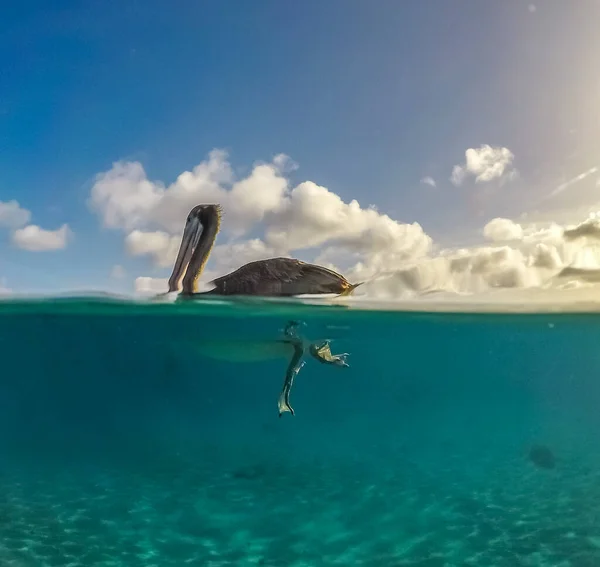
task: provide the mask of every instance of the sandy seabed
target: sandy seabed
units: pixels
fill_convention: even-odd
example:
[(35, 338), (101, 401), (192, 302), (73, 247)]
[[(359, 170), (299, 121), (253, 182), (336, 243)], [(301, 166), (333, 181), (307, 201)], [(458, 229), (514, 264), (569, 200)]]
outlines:
[(360, 566), (377, 567), (447, 567), (470, 566), (493, 567), (597, 567), (600, 563), (600, 470), (574, 461), (560, 461), (555, 469), (539, 469), (522, 456), (503, 462), (484, 457), (474, 460), (463, 455), (449, 456), (443, 468), (427, 466), (427, 462), (407, 458), (402, 467), (370, 469), (356, 463), (334, 465), (317, 462), (288, 465), (259, 458), (240, 467), (238, 459), (205, 455), (196, 462), (176, 460), (122, 467), (77, 466), (5, 471), (0, 480), (0, 564), (4, 567), (81, 567), (258, 566), (281, 567)]

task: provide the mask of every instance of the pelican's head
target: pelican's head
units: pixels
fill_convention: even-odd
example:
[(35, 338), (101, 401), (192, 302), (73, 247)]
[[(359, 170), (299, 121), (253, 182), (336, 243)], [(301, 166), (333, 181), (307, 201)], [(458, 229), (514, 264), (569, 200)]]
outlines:
[(169, 292), (177, 291), (181, 280), (186, 272), (186, 268), (195, 272), (196, 279), (205, 263), (219, 228), (221, 216), (221, 208), (219, 204), (196, 205), (188, 214), (183, 233), (182, 240), (169, 282)]

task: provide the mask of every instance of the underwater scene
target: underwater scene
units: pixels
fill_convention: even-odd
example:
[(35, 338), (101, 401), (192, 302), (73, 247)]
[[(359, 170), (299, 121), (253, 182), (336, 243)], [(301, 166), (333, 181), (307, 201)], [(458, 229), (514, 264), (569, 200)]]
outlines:
[(101, 567), (238, 566), (301, 567), (356, 566), (381, 567), (528, 566), (593, 567), (600, 565), (600, 316), (593, 313), (473, 313), (349, 308), (343, 305), (314, 305), (296, 301), (207, 301), (166, 304), (90, 298), (0, 302), (0, 352), (3, 363), (0, 397), (0, 565), (8, 567)]

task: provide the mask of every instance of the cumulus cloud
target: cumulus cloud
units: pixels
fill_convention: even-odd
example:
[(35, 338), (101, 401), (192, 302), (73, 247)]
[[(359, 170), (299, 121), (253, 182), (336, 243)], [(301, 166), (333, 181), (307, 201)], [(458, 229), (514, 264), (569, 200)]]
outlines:
[(273, 164), (283, 173), (290, 173), (298, 169), (298, 164), (285, 154), (282, 153), (275, 156), (273, 160)]
[(452, 172), (451, 180), (453, 184), (457, 186), (462, 184), (467, 177), (474, 177), (476, 183), (488, 182), (497, 179), (511, 179), (516, 175), (516, 171), (512, 166), (514, 155), (508, 148), (502, 147), (493, 147), (489, 145), (483, 145), (478, 148), (470, 148), (465, 151), (465, 163), (461, 165), (455, 165)]
[(495, 219), (486, 225), (487, 236), (495, 242), (506, 240), (511, 244), (483, 246), (452, 250), (441, 250), (437, 255), (426, 257), (384, 274), (366, 283), (361, 293), (371, 297), (390, 299), (428, 296), (434, 292), (464, 295), (483, 294), (492, 291), (541, 290), (562, 291), (600, 283), (600, 232), (595, 216), (571, 227), (563, 227), (553, 223), (522, 225), (508, 219)]
[(146, 222), (149, 215), (154, 205), (160, 201), (164, 192), (164, 188), (148, 180), (142, 165), (137, 162), (121, 162), (113, 164), (112, 170), (97, 175), (89, 203), (92, 208), (101, 212), (104, 226), (111, 228), (132, 228)]
[(31, 213), (26, 209), (22, 208), (16, 200), (10, 200), (12, 201), (4, 202), (0, 201), (0, 227), (14, 229), (22, 226), (28, 223), (31, 218)]
[(521, 226), (509, 219), (501, 218), (495, 218), (485, 225), (483, 232), (484, 236), (489, 240), (497, 242), (503, 241), (518, 240), (523, 237), (523, 230)]
[(346, 203), (337, 195), (326, 188), (308, 181), (300, 184), (290, 191), (282, 201), (277, 213), (270, 218), (265, 233), (266, 243), (272, 248), (278, 250), (296, 250), (320, 246), (329, 243), (366, 255), (382, 253), (403, 258), (422, 255), (430, 250), (431, 240), (417, 223), (409, 224), (400, 223), (379, 212), (374, 208), (362, 208), (356, 200)]
[[(162, 278), (143, 276), (139, 276), (134, 281), (134, 290), (136, 294), (149, 297), (163, 294), (168, 288), (168, 278)], [(206, 279), (198, 284), (198, 291), (208, 291), (211, 287)]]
[(0, 201), (0, 228), (10, 229), (11, 233), (11, 240), (14, 245), (19, 248), (30, 251), (50, 251), (65, 248), (72, 233), (66, 224), (55, 230), (45, 230), (37, 225), (28, 224), (32, 216), (30, 211), (21, 207), (17, 200), (13, 200), (4, 202)]
[(134, 287), (135, 292), (144, 295), (155, 295), (164, 292), (168, 287), (168, 282), (167, 278), (155, 278), (143, 276), (135, 278)]
[(195, 204), (223, 201), (233, 180), (233, 174), (223, 151), (212, 151), (207, 160), (202, 162), (194, 168), (179, 175), (175, 182), (167, 187), (162, 182), (149, 180), (143, 167), (139, 162), (116, 162), (111, 169), (96, 176), (88, 203), (92, 210), (99, 214), (105, 227), (114, 229), (133, 230), (160, 230), (174, 233), (180, 230), (188, 212)]
[(147, 232), (138, 230), (134, 230), (127, 235), (125, 239), (125, 247), (128, 253), (135, 256), (150, 256), (157, 267), (165, 268), (173, 265), (176, 257), (181, 238), (180, 236), (170, 235), (163, 231), (159, 231)]
[(425, 177), (420, 180), (420, 182), (421, 184), (428, 185), (432, 187), (436, 187), (436, 183), (434, 179), (432, 177), (428, 176)]
[(566, 240), (571, 241), (586, 238), (594, 240), (600, 240), (600, 221), (597, 217), (593, 216), (580, 223), (580, 224), (565, 228), (563, 233)]
[(270, 213), (275, 213), (283, 206), (288, 186), (287, 179), (281, 176), (280, 170), (274, 165), (265, 164), (256, 166), (248, 177), (239, 181), (232, 186), (231, 190), (223, 195), (229, 222), (232, 230), (239, 234), (243, 234), (254, 225), (262, 220)]
[(12, 241), (14, 245), (22, 249), (35, 252), (60, 250), (66, 247), (72, 234), (67, 224), (65, 224), (55, 230), (45, 230), (36, 225), (28, 225), (22, 228), (15, 230), (12, 235)]

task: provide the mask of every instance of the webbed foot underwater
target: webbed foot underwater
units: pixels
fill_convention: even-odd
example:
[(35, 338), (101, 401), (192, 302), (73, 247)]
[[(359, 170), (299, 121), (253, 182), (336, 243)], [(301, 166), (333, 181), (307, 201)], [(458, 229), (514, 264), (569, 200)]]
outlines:
[(349, 365), (346, 361), (347, 356), (349, 356), (349, 353), (344, 353), (337, 355), (332, 354), (330, 348), (330, 341), (325, 341), (322, 345), (310, 344), (309, 351), (312, 356), (321, 363), (326, 364), (333, 364), (338, 366), (349, 367)]

